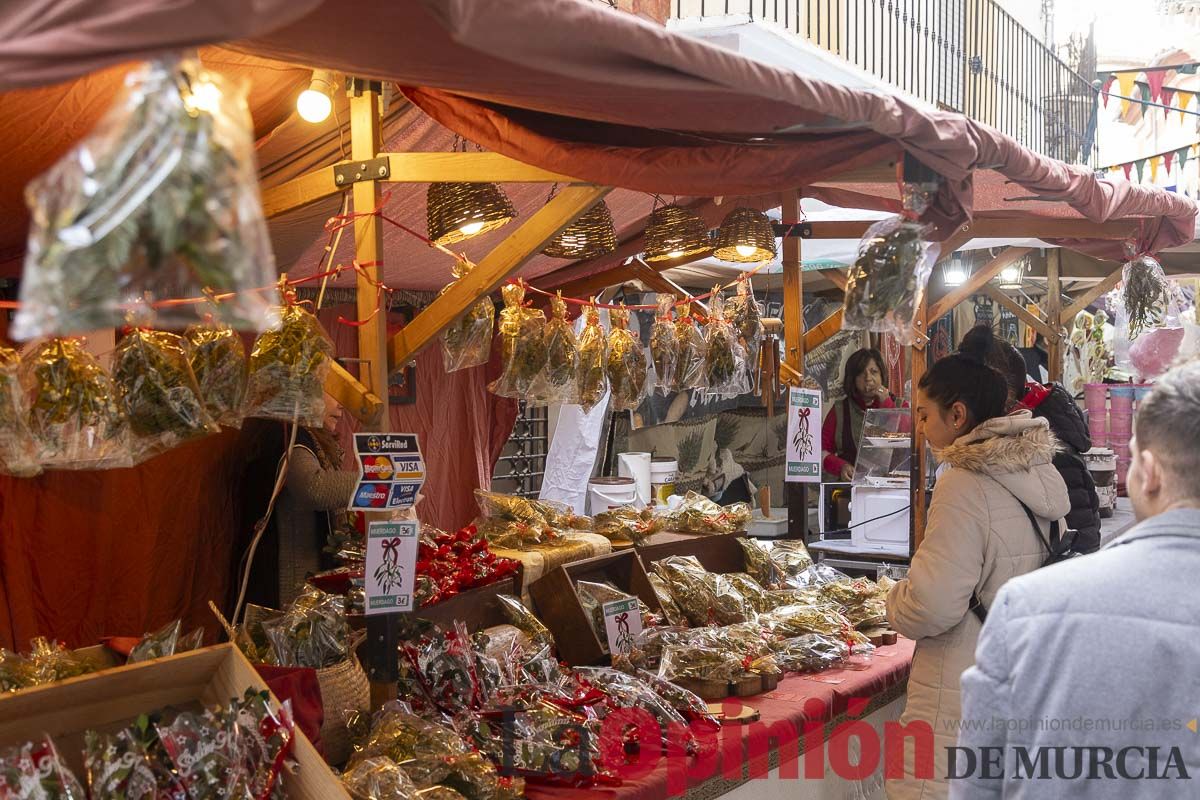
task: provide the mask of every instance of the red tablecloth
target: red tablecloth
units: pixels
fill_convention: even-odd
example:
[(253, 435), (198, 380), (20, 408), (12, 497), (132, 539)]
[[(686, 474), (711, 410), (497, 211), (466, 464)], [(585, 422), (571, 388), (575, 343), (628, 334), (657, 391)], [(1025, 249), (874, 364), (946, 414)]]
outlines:
[(879, 648), (866, 668), (833, 670), (810, 675), (794, 675), (783, 679), (775, 690), (755, 697), (728, 699), (729, 708), (741, 703), (759, 710), (760, 720), (749, 725), (728, 725), (708, 744), (706, 756), (664, 755), (623, 771), (621, 786), (584, 789), (529, 784), (525, 795), (532, 800), (661, 800), (696, 789), (709, 782), (741, 782), (744, 768), (749, 764), (749, 775), (766, 774), (771, 753), (778, 754), (783, 761), (798, 761), (799, 774), (804, 774), (806, 760), (795, 756), (825, 741), (826, 724), (841, 716), (853, 719), (865, 715), (874, 700), (893, 691), (907, 680), (915, 642), (901, 638), (895, 645)]

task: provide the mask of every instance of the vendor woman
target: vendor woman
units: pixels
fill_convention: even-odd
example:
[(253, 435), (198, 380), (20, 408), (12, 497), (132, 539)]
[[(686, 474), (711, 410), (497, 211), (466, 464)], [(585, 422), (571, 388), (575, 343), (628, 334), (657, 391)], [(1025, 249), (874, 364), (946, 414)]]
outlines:
[(843, 398), (835, 403), (825, 418), (822, 426), (823, 478), (825, 482), (850, 481), (853, 477), (858, 445), (861, 438), (866, 410), (874, 408), (893, 408), (897, 405), (886, 385), (883, 358), (876, 348), (863, 348), (853, 353), (846, 362), (842, 379)]

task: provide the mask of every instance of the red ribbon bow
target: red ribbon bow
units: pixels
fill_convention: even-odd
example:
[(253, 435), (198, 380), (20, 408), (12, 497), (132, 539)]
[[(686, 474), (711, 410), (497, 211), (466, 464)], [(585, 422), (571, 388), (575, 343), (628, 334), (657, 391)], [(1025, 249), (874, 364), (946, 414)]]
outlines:
[(401, 542), (400, 538), (396, 537), (382, 542), (383, 552), (383, 557), (385, 561), (389, 561), (394, 564), (398, 561), (398, 549)]

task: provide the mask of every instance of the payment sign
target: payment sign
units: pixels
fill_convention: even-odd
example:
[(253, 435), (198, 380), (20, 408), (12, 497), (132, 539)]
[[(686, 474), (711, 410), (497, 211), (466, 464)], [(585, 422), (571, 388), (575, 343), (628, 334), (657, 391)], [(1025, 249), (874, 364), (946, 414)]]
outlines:
[(355, 451), (360, 470), (359, 482), (350, 505), (350, 510), (400, 509), (413, 507), (425, 479), (425, 468), (416, 434), (359, 433), (355, 435)]

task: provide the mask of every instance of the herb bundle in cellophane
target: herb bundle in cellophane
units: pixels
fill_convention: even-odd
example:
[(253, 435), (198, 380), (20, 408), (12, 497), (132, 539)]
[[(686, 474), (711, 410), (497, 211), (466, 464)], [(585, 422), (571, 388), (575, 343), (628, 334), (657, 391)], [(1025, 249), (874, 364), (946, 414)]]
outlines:
[[(490, 297), (482, 297), (459, 319), (441, 333), (445, 370), (449, 372), (486, 364), (490, 357), (494, 328), (495, 307)], [(475, 266), (464, 258), (459, 258), (452, 269), (455, 279), (461, 279)], [(443, 293), (455, 284), (451, 283), (443, 289)]]
[(110, 376), (79, 339), (53, 338), (37, 344), (22, 360), (20, 371), (22, 384), (28, 396), (30, 429), (39, 447), (39, 462), (46, 468), (71, 469), (105, 468), (132, 464), (127, 441), (127, 425), (121, 413)]
[(1128, 322), (1128, 337), (1131, 341), (1145, 330), (1159, 326), (1168, 309), (1169, 291), (1167, 280), (1161, 265), (1152, 257), (1141, 255), (1124, 264), (1121, 287), (1121, 294)]
[(716, 394), (730, 394), (737, 378), (736, 335), (732, 327), (724, 318), (724, 302), (719, 293), (721, 287), (715, 287), (709, 308), (709, 318), (705, 328), (705, 384), (710, 392)]
[(672, 315), (674, 304), (674, 296), (667, 294), (659, 294), (657, 300), (657, 312), (654, 324), (651, 330), (650, 343), (651, 357), (656, 376), (655, 387), (665, 393), (675, 389), (676, 371), (679, 355), (680, 345)]
[(619, 506), (597, 513), (592, 520), (592, 531), (614, 541), (624, 540), (639, 543), (651, 535), (664, 529), (664, 519), (654, 513), (651, 508), (637, 509), (631, 506)]
[(502, 287), (501, 291), (505, 306), (500, 315), (499, 333), (501, 344), (501, 375), (489, 385), (489, 389), (497, 395), (516, 398), (525, 398), (529, 393), (534, 380), (546, 363), (545, 332), (545, 314), (540, 310), (524, 306), (525, 289), (522, 283), (511, 283)]
[(610, 310), (611, 328), (608, 341), (607, 366), (608, 379), (612, 393), (614, 410), (637, 409), (645, 395), (647, 372), (646, 356), (640, 340), (628, 327), (629, 312), (624, 308)]
[(602, 400), (608, 388), (607, 365), (607, 341), (599, 319), (599, 310), (594, 306), (588, 306), (584, 312), (585, 324), (578, 341), (578, 381), (579, 403), (585, 412), (589, 411)]
[(245, 346), (241, 337), (230, 327), (218, 324), (193, 325), (184, 332), (189, 350), (189, 363), (200, 390), (200, 395), (209, 416), (218, 424), (233, 427), (241, 427), (248, 376)]
[(219, 430), (206, 413), (197, 383), (189, 364), (186, 342), (180, 336), (168, 332), (133, 329), (116, 344), (113, 362), (113, 381), (120, 404), (130, 428), (130, 444), (134, 461), (140, 461), (186, 441)]
[(29, 427), (26, 399), (20, 380), (20, 357), (16, 350), (0, 346), (0, 472), (20, 477), (36, 475), (40, 470), (38, 462), (38, 448)]
[(677, 358), (675, 370), (675, 389), (680, 391), (689, 389), (704, 388), (706, 384), (706, 344), (704, 335), (689, 315), (683, 315), (675, 322), (675, 330), (677, 345)]
[(331, 342), (316, 317), (297, 304), (289, 304), (282, 309), (280, 326), (259, 336), (251, 350), (246, 398), (246, 416), (293, 421), (304, 427), (322, 427), (324, 414), (324, 388), (334, 350)]
[(538, 403), (550, 404), (575, 402), (578, 392), (578, 346), (573, 327), (566, 319), (566, 303), (560, 293), (550, 298), (550, 317), (545, 326), (544, 337), (546, 356), (545, 364), (534, 380), (530, 399)]
[(912, 344), (915, 337), (913, 321), (940, 246), (925, 242), (923, 226), (897, 216), (876, 223), (869, 228), (860, 243), (858, 258), (849, 271), (845, 293), (842, 329), (847, 330), (864, 330), (892, 334), (901, 344)]
[(751, 372), (756, 372), (759, 353), (764, 332), (759, 304), (755, 298), (748, 279), (744, 277), (737, 282), (736, 295), (725, 302), (724, 317), (731, 325), (738, 336), (741, 344), (746, 353), (746, 362)]

